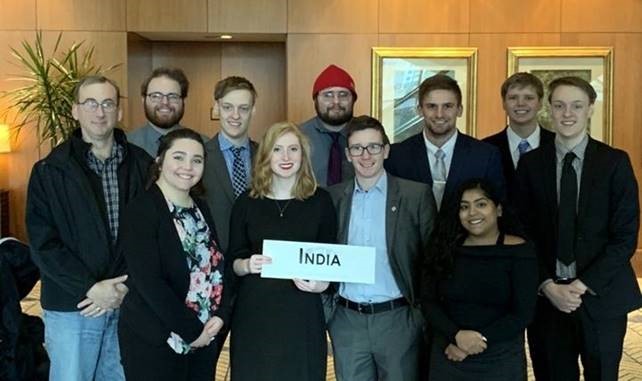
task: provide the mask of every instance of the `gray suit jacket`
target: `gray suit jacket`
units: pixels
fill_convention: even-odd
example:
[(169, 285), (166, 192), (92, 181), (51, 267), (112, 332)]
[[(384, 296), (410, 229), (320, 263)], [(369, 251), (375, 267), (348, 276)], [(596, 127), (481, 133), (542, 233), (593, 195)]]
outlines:
[[(205, 196), (215, 224), (221, 250), (226, 255), (229, 242), (229, 227), (231, 212), (235, 199), (232, 184), (222, 151), (220, 149), (218, 135), (217, 133), (213, 138), (208, 141), (205, 146), (207, 154), (205, 170), (203, 177), (203, 184), (206, 190)], [(250, 140), (250, 154), (253, 159), (258, 145)]]
[[(388, 174), (388, 186), (386, 200), (386, 238), (389, 260), (394, 277), (400, 290), (411, 306), (416, 306), (420, 299), (419, 294), (420, 276), (428, 241), (437, 212), (431, 188), (427, 185), (395, 177)], [(348, 240), (348, 236), (352, 199), (356, 180), (351, 179), (329, 188), (338, 217), (338, 243), (345, 244)]]

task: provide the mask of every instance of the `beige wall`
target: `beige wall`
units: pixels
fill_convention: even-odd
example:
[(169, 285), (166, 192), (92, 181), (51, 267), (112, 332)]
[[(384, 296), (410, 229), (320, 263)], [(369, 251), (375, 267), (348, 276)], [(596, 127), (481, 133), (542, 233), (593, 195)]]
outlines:
[[(158, 64), (182, 65), (197, 82), (189, 98), (185, 122), (205, 133), (218, 129), (205, 114), (209, 107), (211, 88), (218, 77), (241, 72), (259, 86), (259, 109), (264, 106), (254, 125), (256, 139), (267, 123), (286, 116), (293, 121), (303, 121), (314, 113), (310, 93), (313, 80), (321, 69), (332, 62), (343, 66), (354, 76), (359, 96), (356, 113), (368, 113), (370, 109), (370, 49), (374, 46), (470, 46), (479, 48), (478, 79), (477, 131), (480, 138), (495, 132), (505, 125), (498, 90), (506, 74), (506, 48), (510, 46), (613, 46), (615, 51), (614, 146), (628, 151), (639, 179), (642, 178), (642, 106), (638, 95), (642, 93), (642, 7), (641, 0), (618, 0), (616, 7), (611, 0), (548, 0), (520, 2), (518, 9), (513, 0), (473, 0), (451, 1), (425, 0), (239, 0), (116, 0), (107, 2), (96, 0), (0, 0), (0, 90), (10, 85), (2, 79), (15, 70), (8, 65), (8, 45), (15, 46), (24, 38), (32, 38), (35, 29), (44, 29), (49, 40), (60, 30), (65, 30), (65, 40), (82, 39), (99, 44), (97, 59), (104, 64), (123, 62), (128, 66), (113, 74), (128, 95), (126, 123), (136, 126), (142, 119), (138, 94), (139, 83), (150, 68)], [(25, 185), (28, 171), (37, 156), (30, 138), (26, 139), (16, 153), (0, 156), (0, 184), (13, 190), (14, 232), (24, 237), (23, 213)], [(275, 43), (255, 44), (165, 43), (127, 40), (127, 32), (141, 32), (286, 34), (286, 45)]]

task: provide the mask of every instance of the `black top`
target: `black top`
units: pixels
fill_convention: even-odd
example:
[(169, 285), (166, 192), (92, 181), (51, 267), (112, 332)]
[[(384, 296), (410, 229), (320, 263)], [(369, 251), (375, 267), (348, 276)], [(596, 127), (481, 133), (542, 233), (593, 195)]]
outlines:
[(427, 320), (438, 333), (454, 343), (454, 337), (459, 330), (466, 329), (478, 331), (487, 338), (489, 345), (495, 342), (509, 340), (521, 335), (532, 318), (537, 295), (537, 268), (534, 247), (530, 242), (516, 245), (459, 246), (454, 250), (455, 259), (452, 274), (446, 279), (425, 282), (422, 293), (424, 314)]
[[(325, 323), (320, 295), (298, 290), (292, 280), (262, 278), (258, 275), (253, 274), (237, 278), (237, 290), (232, 323), (231, 350), (232, 380), (293, 381), (325, 381), (326, 363), (326, 348)], [(277, 201), (268, 198), (258, 199), (250, 198), (246, 192), (239, 197), (233, 208), (230, 229), (230, 247), (227, 259), (230, 267), (235, 259), (246, 258), (253, 254), (262, 253), (263, 239), (333, 243), (336, 239), (336, 218), (333, 205), (329, 195), (325, 190), (317, 189), (314, 195), (302, 201), (296, 199)], [(226, 272), (232, 273), (231, 267)]]

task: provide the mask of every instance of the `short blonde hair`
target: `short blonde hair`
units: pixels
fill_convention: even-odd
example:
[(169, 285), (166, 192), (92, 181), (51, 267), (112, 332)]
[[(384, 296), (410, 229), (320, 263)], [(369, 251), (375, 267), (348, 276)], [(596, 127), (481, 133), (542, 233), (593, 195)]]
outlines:
[(255, 198), (264, 198), (272, 192), (272, 178), (273, 174), (270, 164), (272, 152), (277, 139), (282, 136), (288, 133), (293, 133), (299, 141), (302, 151), (301, 166), (297, 174), (293, 192), (294, 198), (301, 200), (305, 199), (313, 195), (317, 187), (317, 183), (312, 170), (310, 159), (310, 146), (307, 138), (301, 131), (297, 125), (291, 122), (282, 122), (276, 123), (269, 127), (260, 143), (254, 159), (252, 173), (252, 179), (249, 196)]

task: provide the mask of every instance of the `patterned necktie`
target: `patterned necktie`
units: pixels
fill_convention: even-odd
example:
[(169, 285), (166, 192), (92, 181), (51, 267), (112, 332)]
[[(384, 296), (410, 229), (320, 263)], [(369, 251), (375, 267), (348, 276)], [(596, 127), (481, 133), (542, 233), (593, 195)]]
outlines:
[(339, 132), (328, 132), (332, 139), (332, 144), (330, 150), (328, 163), (327, 182), (328, 186), (341, 182), (342, 177), (341, 158), (342, 154), (341, 149), (339, 142), (340, 134)]
[(433, 181), (433, 192), (438, 210), (441, 206), (441, 205), (445, 189), (447, 177), (446, 171), (445, 160), (444, 162), (445, 155), (444, 150), (438, 149), (435, 153), (436, 162), (435, 163), (435, 170), (432, 175)]
[(518, 145), (519, 159), (521, 159), (522, 155), (527, 152), (531, 149), (531, 147), (528, 141), (524, 139), (520, 141), (520, 142)]
[(232, 147), (231, 149), (234, 157), (232, 169), (232, 185), (235, 197), (237, 197), (246, 190), (247, 186), (247, 181), (245, 163), (243, 159), (241, 154), (245, 147)]
[(575, 261), (575, 256), (574, 252), (575, 244), (576, 222), (577, 192), (577, 180), (576, 173), (572, 165), (573, 161), (577, 156), (572, 152), (568, 152), (564, 158), (560, 182), (560, 189), (558, 213), (558, 233), (557, 256), (562, 263), (567, 266)]

